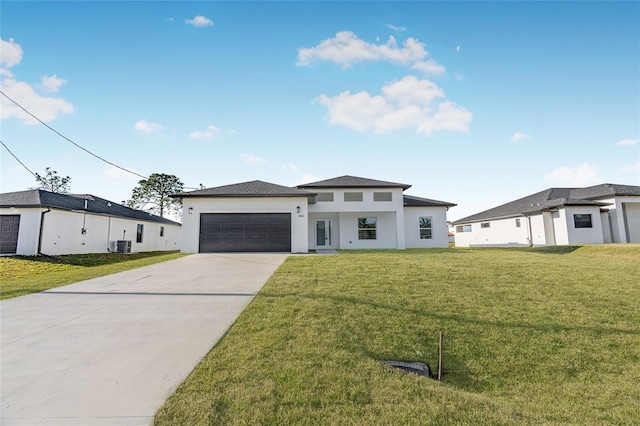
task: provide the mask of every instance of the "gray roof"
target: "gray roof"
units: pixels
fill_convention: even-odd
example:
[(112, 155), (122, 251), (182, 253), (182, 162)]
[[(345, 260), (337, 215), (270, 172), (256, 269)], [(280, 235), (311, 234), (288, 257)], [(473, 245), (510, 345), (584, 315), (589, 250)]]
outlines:
[(448, 202), (429, 199), (423, 198), (407, 195), (403, 195), (403, 202), (404, 206), (409, 207), (452, 207), (456, 206), (456, 204)]
[(312, 197), (316, 194), (296, 188), (287, 187), (258, 180), (198, 190), (171, 195), (176, 198), (196, 197)]
[(298, 188), (372, 188), (370, 187), (379, 188), (401, 188), (405, 190), (411, 187), (411, 185), (399, 183), (383, 181), (346, 175), (343, 176), (316, 182), (300, 185), (298, 185)]
[(595, 200), (618, 195), (640, 195), (640, 187), (634, 186), (607, 184), (583, 188), (551, 188), (461, 219), (452, 222), (457, 224), (509, 217), (519, 216), (527, 214), (539, 213), (546, 210), (566, 206), (604, 206), (608, 205)]
[(61, 194), (49, 192), (41, 189), (30, 190), (0, 194), (0, 207), (8, 208), (12, 207), (29, 208), (52, 208), (73, 211), (86, 211), (92, 213), (124, 218), (177, 225), (181, 225), (177, 222), (157, 216), (143, 211), (130, 208), (108, 200), (89, 194)]
[(576, 188), (571, 193), (571, 197), (583, 199), (595, 199), (606, 198), (614, 196), (640, 196), (640, 186), (624, 185), (612, 184), (607, 183), (599, 185), (583, 188)]

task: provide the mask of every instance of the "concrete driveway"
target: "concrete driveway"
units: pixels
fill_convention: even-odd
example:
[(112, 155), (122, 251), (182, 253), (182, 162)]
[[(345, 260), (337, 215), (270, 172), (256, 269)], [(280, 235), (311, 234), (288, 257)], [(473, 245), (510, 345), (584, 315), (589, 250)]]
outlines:
[(244, 254), (199, 254), (0, 302), (1, 334), (0, 365), (1, 425), (150, 425), (156, 411), (232, 324), (288, 254)]

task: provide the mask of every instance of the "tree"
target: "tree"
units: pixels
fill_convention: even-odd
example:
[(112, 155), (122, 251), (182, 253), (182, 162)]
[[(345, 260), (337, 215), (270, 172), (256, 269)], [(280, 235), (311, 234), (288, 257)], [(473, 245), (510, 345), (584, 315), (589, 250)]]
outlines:
[(43, 176), (37, 173), (35, 175), (36, 180), (39, 184), (40, 188), (51, 192), (56, 193), (65, 194), (69, 192), (70, 188), (69, 183), (71, 179), (69, 176), (63, 177), (59, 176), (57, 171), (50, 170), (50, 167), (46, 167), (45, 172), (47, 173)]
[(161, 217), (171, 213), (179, 214), (181, 207), (180, 201), (170, 197), (171, 194), (179, 193), (183, 191), (184, 185), (176, 176), (172, 175), (154, 173), (147, 179), (140, 180), (137, 187), (132, 190), (132, 198), (123, 202), (123, 204), (132, 208), (148, 211)]

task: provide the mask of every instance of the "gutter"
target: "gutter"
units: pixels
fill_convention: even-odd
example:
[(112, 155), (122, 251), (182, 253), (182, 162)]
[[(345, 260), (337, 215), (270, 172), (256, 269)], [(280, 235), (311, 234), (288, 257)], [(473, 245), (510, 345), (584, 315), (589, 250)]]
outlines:
[(41, 215), (38, 244), (37, 250), (37, 254), (40, 255), (44, 255), (41, 251), (42, 242), (44, 225), (44, 215), (52, 210), (48, 207), (47, 210), (42, 212)]

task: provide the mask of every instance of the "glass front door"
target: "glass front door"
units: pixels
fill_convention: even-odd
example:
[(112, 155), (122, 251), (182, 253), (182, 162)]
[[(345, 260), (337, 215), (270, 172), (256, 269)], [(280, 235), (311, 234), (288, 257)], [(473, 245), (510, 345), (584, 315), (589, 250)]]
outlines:
[(316, 246), (324, 248), (331, 247), (332, 241), (331, 220), (327, 219), (317, 219), (316, 222)]

